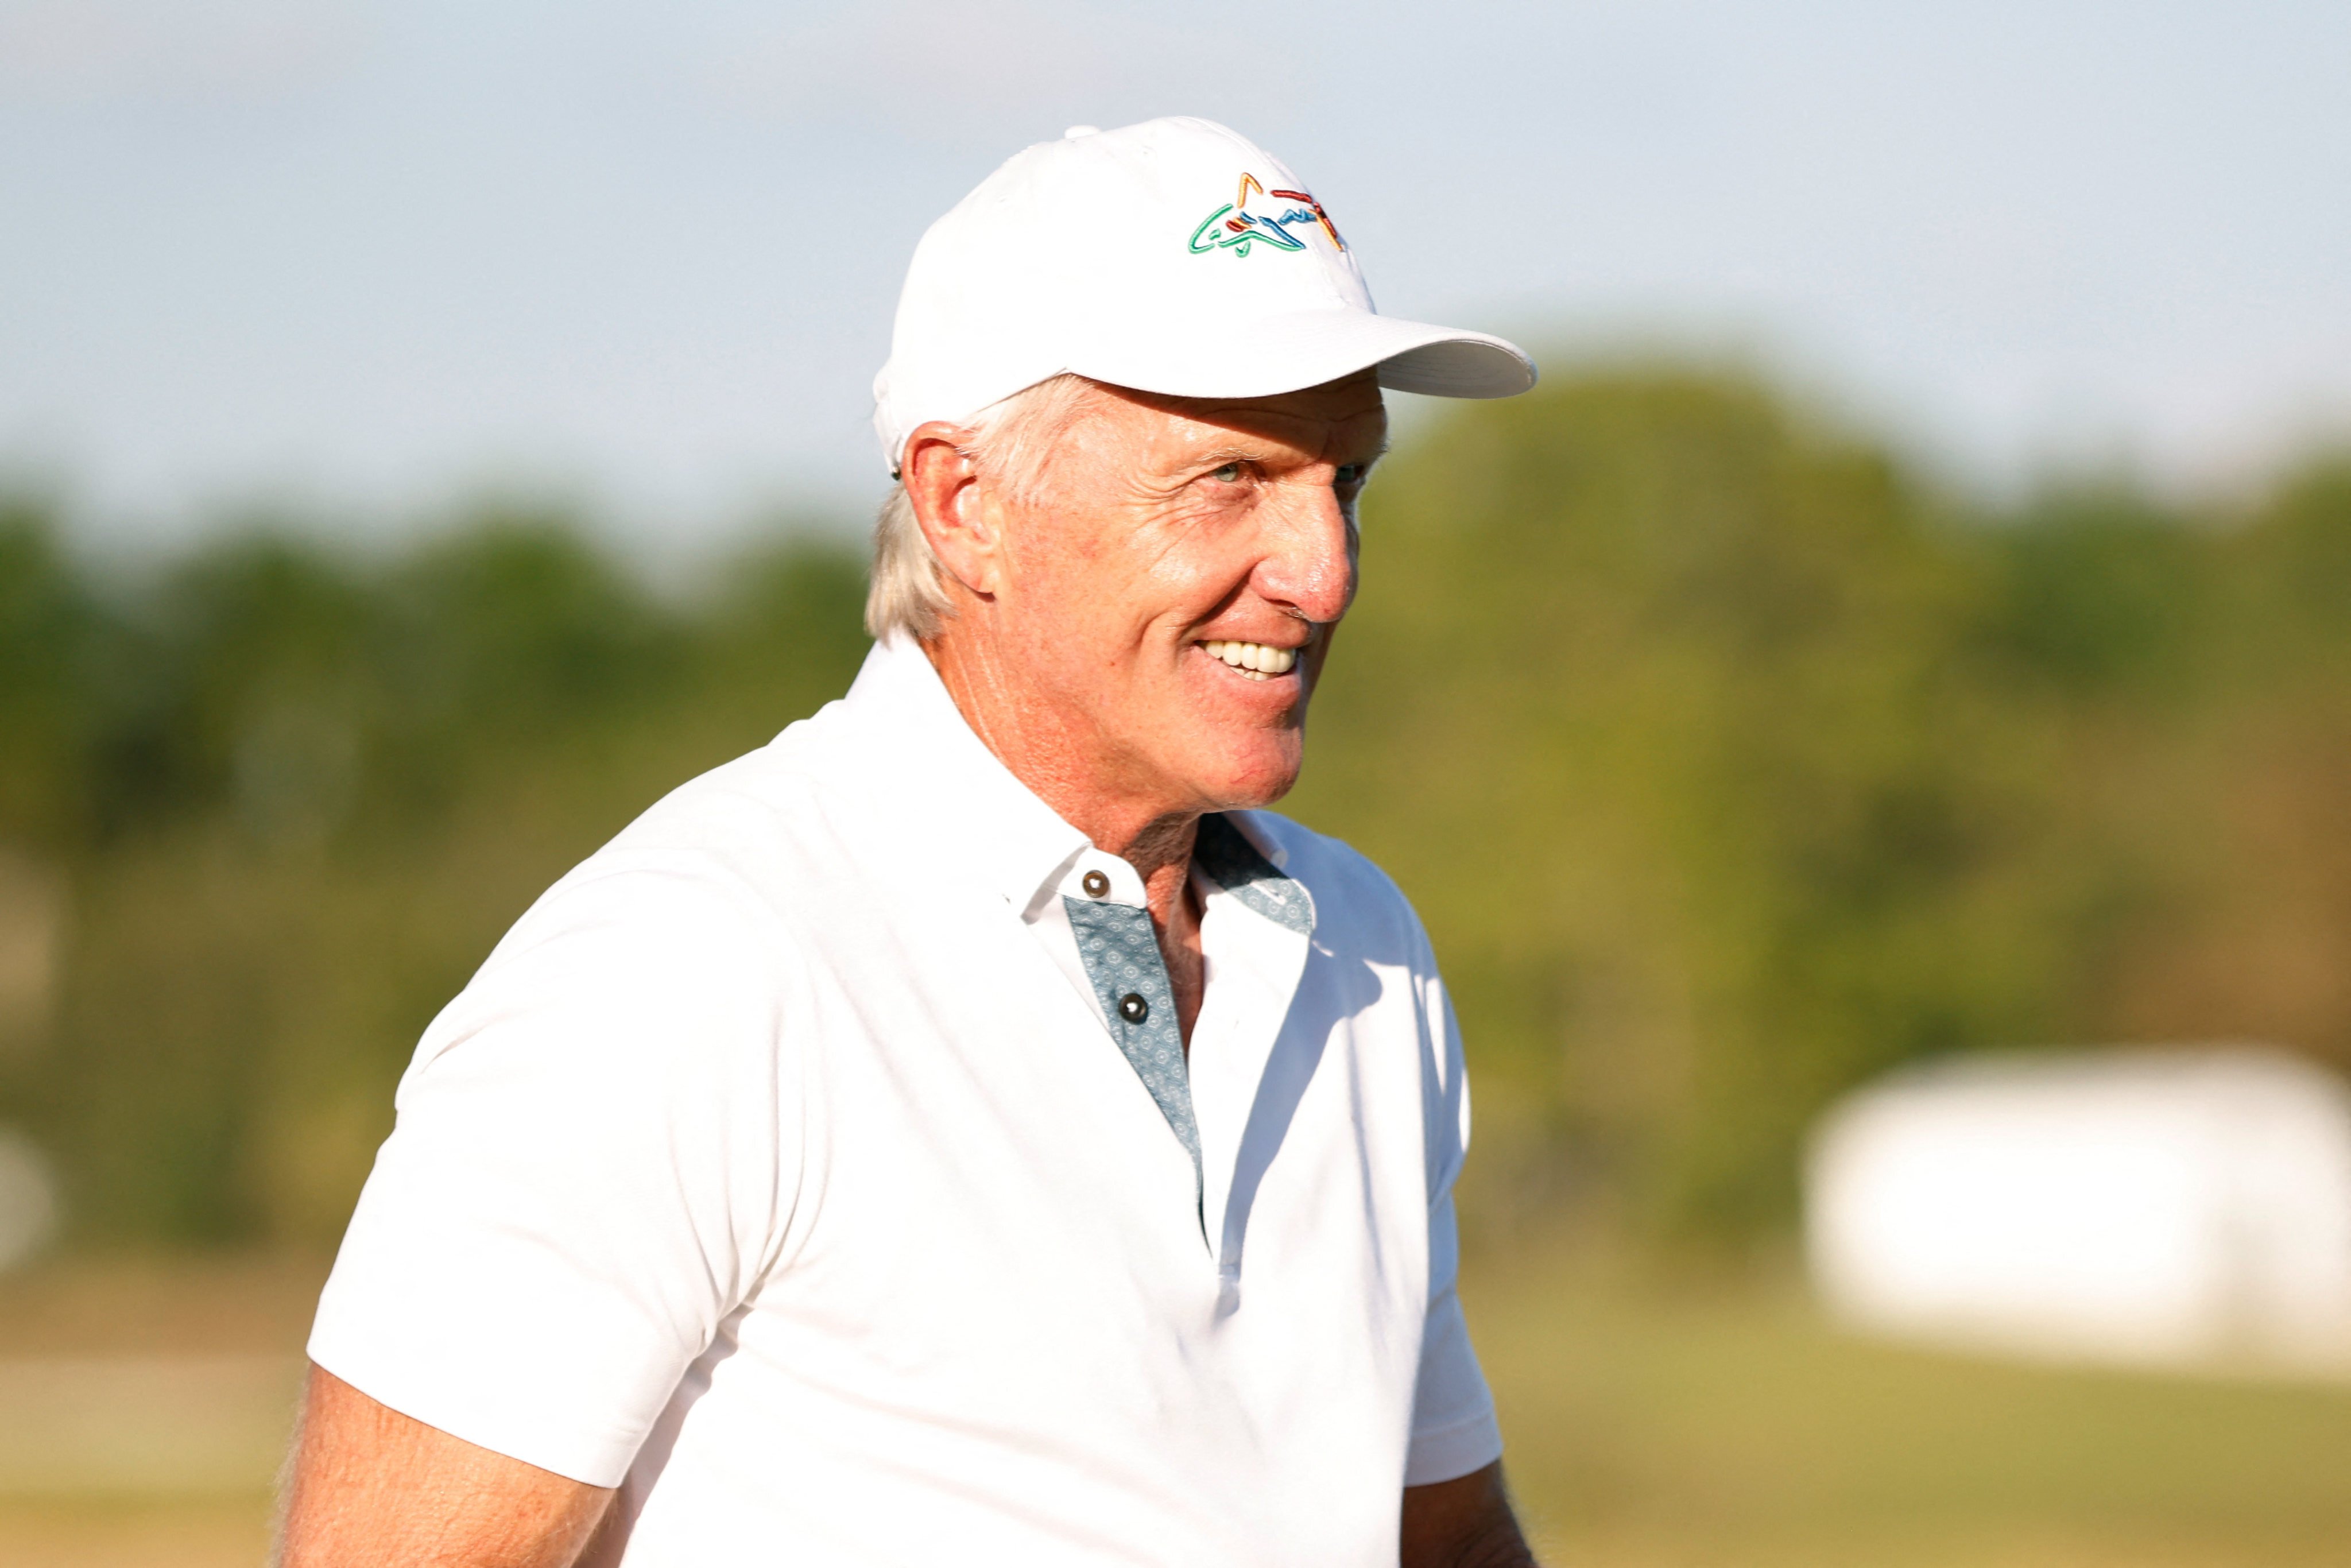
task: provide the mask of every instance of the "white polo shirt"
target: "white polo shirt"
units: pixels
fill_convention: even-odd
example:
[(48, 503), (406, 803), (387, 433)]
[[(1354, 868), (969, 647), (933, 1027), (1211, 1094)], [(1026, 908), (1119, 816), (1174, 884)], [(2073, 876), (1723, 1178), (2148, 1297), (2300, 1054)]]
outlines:
[(1266, 812), (1205, 819), (1197, 865), (1207, 987), (1186, 1063), (1134, 868), (1098, 851), (1019, 783), (973, 736), (918, 647), (878, 646), (846, 699), (668, 797), (542, 896), (425, 1034), (321, 1304), (309, 1349), (316, 1363), (399, 1412), (536, 1466), (625, 1492), (628, 1564), (1395, 1564), (1401, 1489), (1469, 1473), (1499, 1456), (1499, 1429), (1457, 1305), (1451, 1187), (1467, 1144), (1468, 1103), (1455, 1029), (1425, 934), (1395, 885), (1352, 850)]

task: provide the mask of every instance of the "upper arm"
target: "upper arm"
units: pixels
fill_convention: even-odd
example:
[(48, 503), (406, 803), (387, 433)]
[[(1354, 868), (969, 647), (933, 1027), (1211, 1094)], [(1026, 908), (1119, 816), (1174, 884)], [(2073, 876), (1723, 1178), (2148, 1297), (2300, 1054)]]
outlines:
[(320, 1305), (310, 1344), (313, 1362), (384, 1405), (470, 1442), (596, 1486), (617, 1485), (684, 1374), (773, 1261), (797, 1186), (798, 1069), (785, 1054), (776, 941), (725, 889), (685, 876), (629, 873), (562, 890), (530, 917), (433, 1028), (401, 1092), (399, 1121), (367, 1184)]
[(280, 1568), (419, 1568), (431, 1564), (465, 1564), (468, 1568), (568, 1568), (579, 1559), (610, 1510), (613, 1490), (580, 1482), (461, 1439), (391, 1409), (322, 1370), (313, 1367), (287, 1473), (277, 1560)]
[(1517, 1522), (1504, 1487), (1499, 1460), (1479, 1469), (1450, 1480), (1405, 1488), (1400, 1525), (1400, 1568), (1535, 1568), (1535, 1559)]

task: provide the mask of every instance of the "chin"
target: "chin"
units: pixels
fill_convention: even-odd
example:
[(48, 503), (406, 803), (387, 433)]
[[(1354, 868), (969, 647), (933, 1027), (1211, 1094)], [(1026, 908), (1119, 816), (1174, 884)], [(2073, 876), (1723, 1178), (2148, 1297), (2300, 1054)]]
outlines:
[(1297, 781), (1302, 760), (1294, 744), (1276, 748), (1250, 747), (1254, 755), (1228, 756), (1217, 759), (1220, 765), (1201, 768), (1195, 775), (1201, 786), (1199, 794), (1215, 803), (1210, 810), (1245, 810), (1270, 806), (1290, 792)]

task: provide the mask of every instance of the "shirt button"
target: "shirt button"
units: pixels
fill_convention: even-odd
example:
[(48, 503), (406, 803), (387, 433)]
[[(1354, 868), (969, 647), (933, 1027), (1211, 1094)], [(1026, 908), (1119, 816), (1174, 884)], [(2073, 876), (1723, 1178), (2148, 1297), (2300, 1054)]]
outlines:
[(1148, 1017), (1149, 1008), (1147, 1001), (1139, 994), (1131, 992), (1121, 998), (1118, 1006), (1120, 1016), (1129, 1023), (1139, 1024)]
[(1083, 874), (1081, 884), (1084, 892), (1091, 897), (1099, 899), (1106, 895), (1110, 889), (1110, 880), (1101, 870), (1089, 870)]

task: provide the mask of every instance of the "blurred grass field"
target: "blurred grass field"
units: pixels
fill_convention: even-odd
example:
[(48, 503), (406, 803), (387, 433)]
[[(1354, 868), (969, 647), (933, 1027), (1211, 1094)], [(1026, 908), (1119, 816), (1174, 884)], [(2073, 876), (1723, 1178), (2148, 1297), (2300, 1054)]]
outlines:
[(1808, 1301), (1789, 1262), (1678, 1280), (1583, 1249), (1551, 1248), (1474, 1269), (1464, 1282), (1474, 1328), (1500, 1405), (1520, 1506), (1554, 1568), (2289, 1568), (2351, 1561), (2351, 1389), (2191, 1380), (2016, 1365), (1862, 1342), (1834, 1331)]
[[(1464, 1289), (1502, 1410), (1520, 1504), (1553, 1568), (2309, 1568), (2351, 1561), (2351, 1389), (2179, 1380), (2017, 1366), (1871, 1344), (1837, 1334), (1818, 1317), (1783, 1260), (1679, 1275), (1592, 1246), (1552, 1240), (1470, 1260)], [(0, 1568), (200, 1568), (262, 1561), (273, 1454), (256, 1420), (290, 1418), (293, 1368), (322, 1265), (310, 1258), (184, 1263), (57, 1263), (0, 1285), (0, 1433), (44, 1427), (55, 1441), (0, 1441)], [(65, 1369), (105, 1393), (70, 1431), (22, 1402), (41, 1382), (5, 1375), (37, 1365)], [(59, 1449), (111, 1432), (153, 1484), (125, 1490), (120, 1454), (110, 1483), (74, 1486), (57, 1473)], [(29, 1476), (24, 1454), (47, 1455)]]
[(319, 1255), (67, 1258), (0, 1280), (0, 1568), (251, 1568), (266, 1556), (275, 1471), (293, 1415), (307, 1325), (327, 1264)]

